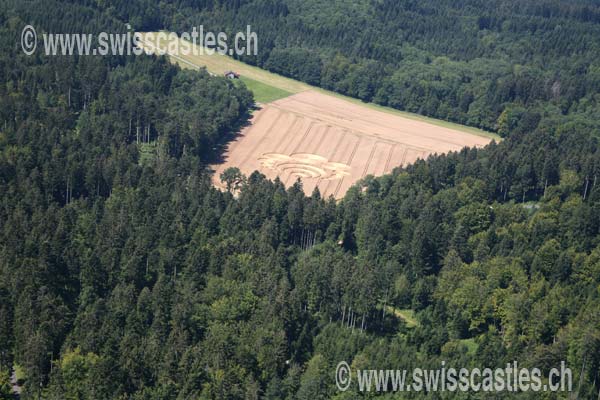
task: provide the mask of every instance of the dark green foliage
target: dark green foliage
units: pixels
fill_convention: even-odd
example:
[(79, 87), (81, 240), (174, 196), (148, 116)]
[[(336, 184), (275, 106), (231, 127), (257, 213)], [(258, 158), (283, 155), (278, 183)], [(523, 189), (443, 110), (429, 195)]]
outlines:
[(189, 31), (192, 26), (201, 24), (210, 30), (232, 33), (245, 30), (250, 24), (259, 36), (259, 55), (240, 57), (243, 61), (350, 96), (396, 108), (495, 131), (504, 136), (533, 130), (546, 119), (579, 120), (597, 128), (599, 110), (596, 95), (600, 90), (600, 72), (596, 62), (600, 40), (600, 7), (591, 0), (559, 2), (549, 0), (503, 1), (460, 0), (385, 1), (257, 0), (240, 1), (222, 0), (199, 1), (163, 0), (156, 7), (162, 10), (163, 24), (174, 30)]
[[(231, 193), (212, 188), (207, 163), (217, 157), (219, 148), (247, 121), (251, 94), (226, 80), (175, 68), (162, 58), (24, 57), (14, 46), (14, 32), (31, 20), (46, 29), (106, 29), (121, 26), (107, 15), (153, 22), (151, 10), (145, 18), (124, 2), (53, 3), (45, 15), (37, 2), (11, 3), (0, 11), (0, 102), (0, 397), (8, 395), (7, 374), (15, 364), (25, 371), (24, 399), (172, 399), (325, 399), (337, 395), (332, 373), (341, 359), (361, 368), (438, 368), (442, 360), (457, 366), (500, 367), (513, 360), (547, 369), (568, 361), (581, 398), (594, 398), (598, 392), (600, 356), (600, 207), (598, 142), (588, 122), (556, 120), (525, 105), (508, 108), (501, 122), (509, 137), (501, 143), (430, 158), (380, 178), (365, 178), (340, 202), (322, 198), (318, 191), (306, 197), (299, 182), (287, 189), (280, 181), (271, 182), (258, 172), (243, 178), (234, 170), (222, 178), (231, 184)], [(402, 17), (399, 7), (442, 20), (430, 30), (402, 33), (409, 39), (436, 37), (450, 27), (424, 2), (387, 2), (371, 5), (386, 9), (390, 19)], [(557, 14), (585, 24), (598, 18), (592, 6), (586, 14), (578, 7), (524, 4), (512, 6), (533, 21)], [(273, 19), (294, 15), (292, 6), (278, 1), (230, 1), (222, 3), (237, 10), (255, 7)], [(530, 29), (489, 14), (471, 21), (479, 30)], [(282, 63), (288, 57), (306, 58), (325, 75), (345, 77), (294, 45), (280, 53)], [(375, 97), (377, 84), (366, 79), (347, 84), (360, 98)], [(469, 47), (454, 48), (450, 38), (429, 45), (463, 60)], [(220, 2), (189, 1), (178, 5), (218, 11)], [(345, 12), (362, 14), (368, 2), (357, 2)], [(524, 81), (519, 97), (540, 95)], [(303, 80), (315, 77), (301, 67), (293, 72)], [(427, 75), (446, 62), (438, 59), (422, 72)], [(354, 63), (336, 64), (363, 77)], [(368, 61), (363, 68), (377, 71), (383, 63)], [(470, 104), (474, 98), (465, 93), (459, 102)], [(552, 54), (552, 45), (539, 43), (540, 49)], [(355, 18), (334, 20), (341, 28)], [(491, 55), (489, 48), (478, 48), (480, 57)], [(422, 84), (437, 84), (425, 75)], [(519, 399), (539, 398), (525, 392)], [(405, 323), (414, 312), (416, 323)]]

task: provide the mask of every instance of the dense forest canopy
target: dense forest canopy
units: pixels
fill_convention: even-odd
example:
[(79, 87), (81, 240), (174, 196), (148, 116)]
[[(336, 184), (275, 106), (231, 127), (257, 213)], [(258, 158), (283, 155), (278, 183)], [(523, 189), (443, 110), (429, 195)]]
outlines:
[[(565, 360), (572, 369), (578, 398), (596, 398), (600, 388), (600, 157), (597, 138), (598, 54), (598, 7), (591, 2), (378, 1), (330, 2), (262, 0), (154, 2), (144, 1), (5, 0), (0, 8), (0, 374), (0, 398), (10, 398), (9, 374), (16, 369), (24, 382), (22, 399), (357, 399), (376, 395), (337, 391), (333, 375), (338, 361), (374, 368), (438, 368), (441, 361), (459, 366), (501, 367), (513, 361), (547, 370)], [(254, 100), (245, 88), (202, 71), (185, 71), (155, 57), (25, 57), (16, 41), (24, 24), (55, 32), (123, 31), (124, 20), (146, 29), (167, 26), (175, 28), (200, 20), (229, 29), (248, 23), (257, 26), (265, 51), (259, 65), (358, 97), (489, 128), (504, 129), (504, 142), (428, 158), (384, 177), (363, 179), (340, 202), (304, 193), (300, 182), (288, 189), (255, 173), (243, 180), (237, 195), (212, 188), (207, 164), (247, 120)], [(404, 393), (380, 398), (490, 399), (487, 393)], [(493, 398), (566, 399), (569, 394), (497, 393)]]
[[(534, 130), (541, 120), (577, 120), (595, 129), (600, 115), (597, 96), (600, 89), (600, 71), (597, 60), (600, 49), (600, 5), (592, 0), (529, 0), (525, 1), (443, 0), (355, 0), (351, 1), (289, 0), (162, 0), (158, 6), (139, 1), (133, 2), (112, 1), (108, 3), (140, 26), (149, 29), (166, 27), (173, 30), (188, 31), (195, 25), (202, 25), (213, 30), (231, 32), (244, 31), (249, 23), (255, 29), (260, 40), (259, 56), (244, 56), (242, 60), (297, 79), (367, 101), (499, 132), (503, 137), (514, 131), (526, 132)], [(155, 15), (134, 15), (135, 3), (145, 10), (160, 9), (161, 18), (158, 24)]]

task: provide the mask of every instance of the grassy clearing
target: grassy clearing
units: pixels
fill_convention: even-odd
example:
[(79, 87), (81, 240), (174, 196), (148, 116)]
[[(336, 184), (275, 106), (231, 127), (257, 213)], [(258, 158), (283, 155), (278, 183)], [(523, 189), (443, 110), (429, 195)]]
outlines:
[(272, 86), (266, 84), (252, 79), (245, 76), (241, 76), (240, 79), (246, 86), (249, 90), (253, 92), (254, 96), (256, 102), (261, 103), (269, 103), (292, 95), (292, 93), (282, 89)]
[(150, 143), (139, 143), (138, 145), (139, 157), (138, 161), (139, 165), (144, 165), (150, 163), (155, 159), (156, 155), (156, 150), (157, 150), (155, 141)]
[(394, 310), (394, 314), (398, 317), (405, 321), (408, 327), (414, 327), (419, 326), (419, 323), (415, 315), (415, 314), (414, 310), (408, 309), (404, 309), (402, 310)]
[(18, 382), (24, 382), (26, 378), (25, 372), (23, 368), (19, 365), (18, 364), (14, 364), (13, 366), (16, 380)]
[(467, 347), (468, 354), (473, 355), (477, 352), (478, 348), (479, 347), (474, 338), (470, 338), (472, 339), (463, 339), (459, 342)]
[[(222, 75), (227, 71), (233, 70), (245, 77), (272, 87), (280, 89), (293, 94), (314, 88), (309, 85), (262, 69), (236, 60), (231, 57), (216, 53), (208, 54), (208, 51), (200, 49), (196, 46), (190, 43), (189, 45), (193, 50), (191, 55), (171, 57), (173, 61), (186, 68), (191, 68), (193, 65), (199, 67), (205, 67), (210, 72), (217, 75)], [(141, 33), (144, 41), (143, 45), (151, 49), (156, 40), (151, 40), (153, 34), (156, 39), (157, 32)], [(160, 49), (167, 49), (167, 44), (159, 41), (158, 45)], [(179, 39), (181, 43), (184, 40)]]
[(397, 309), (391, 306), (385, 306), (386, 312), (393, 315), (398, 318), (404, 321), (409, 328), (415, 327), (420, 325), (416, 317), (414, 310), (408, 309)]
[[(220, 75), (227, 71), (233, 70), (241, 75), (243, 80), (247, 80), (256, 86), (250, 90), (256, 89), (255, 95), (258, 102), (267, 103), (271, 97), (276, 100), (286, 96), (308, 90), (316, 91), (379, 111), (452, 129), (500, 141), (500, 137), (494, 133), (475, 128), (394, 109), (370, 103), (366, 103), (360, 100), (320, 88), (279, 75), (239, 61), (228, 56), (215, 53), (209, 54), (205, 51), (201, 51), (189, 42), (188, 46), (195, 49), (192, 55), (170, 57), (172, 61), (184, 68), (195, 68), (204, 67), (213, 74)], [(144, 47), (153, 49), (157, 32), (141, 33)], [(168, 49), (167, 43), (158, 42), (159, 49)], [(267, 100), (258, 100), (259, 96)], [(276, 92), (277, 88), (281, 92)]]
[(472, 338), (468, 339), (456, 339), (448, 341), (442, 348), (442, 353), (451, 353), (458, 352), (466, 354), (470, 356), (475, 356), (479, 348), (479, 344), (476, 342), (476, 338)]

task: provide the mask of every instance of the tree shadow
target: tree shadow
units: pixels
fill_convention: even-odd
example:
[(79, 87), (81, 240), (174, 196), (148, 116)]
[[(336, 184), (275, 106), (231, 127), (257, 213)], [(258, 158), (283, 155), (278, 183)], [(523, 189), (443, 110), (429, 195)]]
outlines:
[(236, 126), (228, 133), (219, 138), (219, 140), (213, 143), (212, 149), (205, 154), (204, 160), (210, 172), (214, 173), (215, 169), (211, 167), (214, 166), (223, 164), (228, 160), (225, 156), (229, 145), (242, 137), (243, 130), (250, 126), (254, 113), (263, 109), (255, 103), (246, 113)]

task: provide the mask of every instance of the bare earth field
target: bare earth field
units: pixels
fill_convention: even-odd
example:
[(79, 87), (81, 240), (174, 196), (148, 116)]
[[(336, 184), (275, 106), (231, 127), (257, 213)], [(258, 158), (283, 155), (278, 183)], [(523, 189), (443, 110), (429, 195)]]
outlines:
[[(168, 43), (151, 40), (158, 33), (143, 33), (141, 43), (146, 50), (160, 49), (168, 53), (172, 61), (186, 68), (205, 68), (213, 74), (222, 75), (224, 71), (232, 70), (241, 74), (241, 78), (252, 91), (262, 107), (254, 116), (251, 124), (227, 147), (224, 164), (214, 165), (213, 183), (221, 189), (220, 174), (229, 167), (237, 167), (247, 176), (257, 169), (271, 179), (278, 177), (289, 187), (299, 178), (303, 181), (305, 193), (310, 194), (316, 186), (324, 197), (342, 198), (351, 185), (367, 175), (379, 176), (432, 154), (458, 150), (466, 146), (484, 146), (498, 136), (480, 130), (366, 103), (315, 87), (243, 63), (227, 56), (197, 52), (191, 55), (169, 54)], [(174, 39), (181, 44), (185, 41)]]
[(215, 186), (223, 187), (218, 176), (228, 167), (237, 167), (247, 176), (257, 169), (271, 179), (279, 177), (286, 186), (290, 186), (299, 178), (303, 181), (305, 193), (310, 194), (316, 186), (324, 197), (332, 196), (337, 199), (342, 198), (353, 183), (368, 175), (379, 176), (390, 172), (395, 167), (406, 165), (431, 154), (459, 150), (466, 146), (484, 146), (490, 142), (488, 138), (429, 123), (375, 110), (312, 90), (308, 90), (264, 105), (255, 114), (251, 123), (236, 140), (230, 143), (222, 164), (213, 166), (216, 171), (213, 178)]

